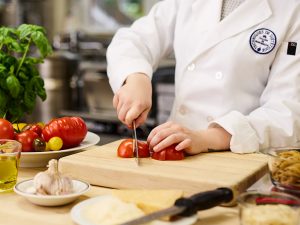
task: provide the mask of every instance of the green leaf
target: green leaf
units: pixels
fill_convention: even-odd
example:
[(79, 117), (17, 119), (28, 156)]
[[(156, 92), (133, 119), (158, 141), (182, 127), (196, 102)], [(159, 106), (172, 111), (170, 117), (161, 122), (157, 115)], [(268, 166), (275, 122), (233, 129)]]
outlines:
[(20, 81), (24, 81), (25, 82), (29, 80), (29, 76), (28, 78), (27, 75), (22, 71), (20, 71), (18, 75)]
[(3, 60), (2, 63), (6, 68), (10, 68), (11, 65), (17, 65), (18, 61), (15, 57), (7, 55)]
[(0, 89), (4, 90), (8, 90), (7, 83), (6, 82), (6, 78), (9, 76), (7, 74), (1, 73), (0, 74)]
[(8, 108), (8, 112), (7, 115), (8, 113), (7, 119), (13, 123), (14, 122), (20, 119), (24, 114), (25, 111), (26, 113), (26, 110), (23, 104), (19, 104), (21, 103), (16, 101), (13, 101), (9, 102)]
[(29, 24), (24, 24), (20, 25), (17, 29), (17, 30), (19, 33), (19, 34), (21, 40), (24, 39), (29, 36), (34, 32), (37, 31), (44, 33), (45, 33), (45, 29), (43, 27), (35, 25)]
[(48, 55), (52, 53), (52, 48), (49, 43), (47, 38), (44, 33), (38, 31), (31, 33), (31, 37), (35, 45), (36, 45), (40, 52), (43, 58), (44, 58)]
[(9, 96), (7, 96), (7, 95), (4, 91), (0, 89), (0, 111), (5, 111), (6, 106), (9, 98)]
[(39, 97), (40, 97), (42, 101), (45, 101), (47, 97), (46, 91), (45, 88), (41, 88), (43, 89), (36, 90), (38, 91), (36, 92)]
[(0, 73), (6, 72), (6, 67), (2, 64), (0, 64)]
[(31, 77), (35, 76), (39, 76), (40, 74), (39, 75), (39, 70), (36, 68), (38, 67), (32, 66), (31, 65), (29, 69)]
[(47, 94), (46, 96), (46, 91), (44, 87), (44, 81), (41, 77), (37, 75), (38, 76), (33, 76), (28, 84), (28, 89), (33, 90), (34, 90), (35, 94), (39, 96), (43, 101), (46, 100)]
[(27, 113), (28, 112), (30, 112), (34, 109), (36, 100), (36, 95), (33, 91), (29, 90), (25, 90), (24, 97), (24, 104), (26, 108)]
[(12, 51), (16, 51), (14, 52), (20, 53), (24, 52), (24, 47), (21, 45), (16, 40), (12, 40), (10, 44), (8, 45), (7, 45), (9, 50)]
[(34, 76), (32, 79), (32, 83), (34, 87), (35, 91), (35, 93), (43, 100), (41, 101), (45, 101), (47, 96), (46, 93), (46, 91), (44, 87), (44, 83), (43, 79), (39, 76)]
[(18, 34), (17, 36), (17, 30), (13, 28), (5, 27), (1, 27), (0, 30), (0, 40), (2, 44), (8, 37), (13, 37), (17, 38)]
[(21, 88), (21, 86), (18, 79), (13, 75), (11, 75), (6, 78), (6, 82), (8, 89), (10, 93), (13, 98), (17, 98), (20, 92)]
[(24, 61), (24, 64), (29, 64), (27, 65), (34, 64), (38, 64), (43, 62), (43, 59), (31, 57), (27, 57)]

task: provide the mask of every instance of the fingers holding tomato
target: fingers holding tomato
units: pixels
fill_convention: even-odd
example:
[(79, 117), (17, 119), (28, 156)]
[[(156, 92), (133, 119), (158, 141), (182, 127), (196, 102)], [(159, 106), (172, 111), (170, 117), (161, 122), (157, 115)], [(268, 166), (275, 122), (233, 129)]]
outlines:
[[(120, 144), (117, 151), (118, 157), (125, 158), (132, 158), (134, 157), (133, 144), (133, 139), (124, 139)], [(150, 157), (150, 152), (148, 144), (146, 142), (138, 141), (138, 149), (139, 157), (142, 158)]]
[(187, 128), (171, 121), (160, 125), (153, 129), (149, 135), (147, 140), (151, 149), (155, 152), (160, 151), (172, 145), (176, 145), (175, 149), (178, 151), (183, 151), (191, 155), (193, 152), (199, 152), (199, 149), (201, 149), (201, 153), (203, 151), (201, 148), (204, 148), (204, 142), (201, 138), (200, 131), (194, 131)]

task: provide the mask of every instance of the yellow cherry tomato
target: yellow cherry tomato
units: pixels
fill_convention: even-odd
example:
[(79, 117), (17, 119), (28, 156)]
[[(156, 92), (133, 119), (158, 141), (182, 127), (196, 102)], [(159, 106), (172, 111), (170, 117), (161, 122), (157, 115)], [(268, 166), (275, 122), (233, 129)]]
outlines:
[(39, 125), (42, 129), (43, 128), (45, 127), (45, 123), (41, 122), (39, 122), (35, 124)]
[(13, 123), (13, 127), (15, 129), (13, 130), (20, 131), (28, 124), (24, 123)]
[(61, 149), (63, 145), (63, 142), (61, 138), (59, 137), (53, 137), (49, 139), (48, 143), (49, 149), (53, 151), (57, 151)]
[(46, 151), (50, 151), (50, 148), (48, 142), (46, 142), (45, 152)]

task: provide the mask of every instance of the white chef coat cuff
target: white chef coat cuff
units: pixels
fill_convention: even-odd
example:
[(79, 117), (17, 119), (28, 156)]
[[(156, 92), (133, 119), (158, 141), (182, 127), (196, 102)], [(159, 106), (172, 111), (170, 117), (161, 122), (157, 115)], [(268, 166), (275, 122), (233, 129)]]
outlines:
[(209, 127), (221, 127), (223, 128), (232, 135), (232, 137), (230, 143), (230, 148), (232, 152), (237, 153), (249, 153), (258, 152), (259, 150), (259, 140), (254, 129), (252, 128), (247, 119), (244, 115), (236, 111), (233, 111), (228, 114), (220, 118), (213, 121), (209, 124)]
[(151, 65), (147, 62), (143, 60), (136, 60), (132, 59), (130, 60), (115, 64), (116, 63), (112, 64), (115, 66), (108, 66), (107, 71), (111, 76), (109, 81), (111, 86), (114, 93), (122, 86), (128, 75), (135, 73), (142, 73), (146, 74), (149, 78), (150, 79), (152, 79), (153, 69)]

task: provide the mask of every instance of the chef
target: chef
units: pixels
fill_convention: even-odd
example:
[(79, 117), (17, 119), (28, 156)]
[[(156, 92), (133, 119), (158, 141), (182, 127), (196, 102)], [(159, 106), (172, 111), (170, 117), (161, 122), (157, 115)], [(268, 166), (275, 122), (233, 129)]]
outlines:
[(148, 15), (138, 20), (130, 28), (123, 28), (118, 31), (108, 49), (107, 55), (109, 80), (115, 94), (113, 102), (120, 120), (130, 127), (134, 119), (138, 126), (144, 123), (151, 107), (151, 79), (153, 72), (163, 58), (174, 52), (176, 60), (175, 85), (175, 99), (169, 121), (154, 128), (149, 135), (147, 140), (154, 151), (159, 151), (175, 143), (177, 151), (183, 150), (190, 154), (228, 149), (236, 153), (249, 153), (276, 147), (299, 147), (300, 131), (300, 0), (294, 0), (168, 0), (163, 0), (156, 4)]

